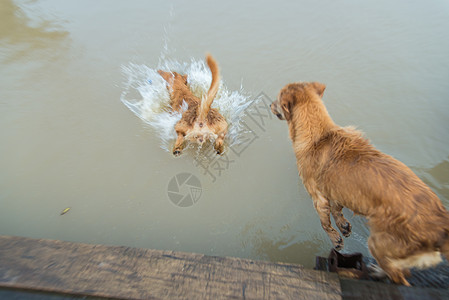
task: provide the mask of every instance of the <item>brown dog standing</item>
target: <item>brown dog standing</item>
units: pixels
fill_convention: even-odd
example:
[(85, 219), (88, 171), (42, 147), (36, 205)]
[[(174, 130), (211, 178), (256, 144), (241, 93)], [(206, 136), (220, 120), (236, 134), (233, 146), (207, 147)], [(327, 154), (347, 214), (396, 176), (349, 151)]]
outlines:
[(344, 236), (349, 236), (352, 227), (342, 214), (342, 208), (346, 207), (367, 218), (371, 232), (368, 242), (369, 249), (379, 265), (394, 282), (409, 285), (405, 277), (409, 275), (409, 268), (414, 267), (423, 268), (435, 265), (441, 261), (441, 252), (449, 260), (449, 214), (433, 191), (425, 184), (406, 166), (398, 160), (375, 149), (361, 133), (349, 127), (343, 128), (336, 125), (329, 115), (321, 99), (325, 89), (324, 83), (295, 83), (287, 85), (281, 90), (277, 101), (272, 104), (272, 112), (280, 118), (287, 120), (291, 139), (296, 156), (299, 173), (305, 186), (312, 198), (323, 228), (329, 236), (336, 249), (343, 248), (343, 241), (340, 235), (331, 225), (330, 214), (334, 217), (337, 226)]
[(165, 79), (170, 95), (170, 105), (174, 111), (181, 112), (183, 101), (188, 105), (188, 109), (182, 114), (182, 118), (175, 126), (175, 130), (177, 134), (177, 139), (172, 153), (176, 156), (180, 155), (185, 146), (186, 139), (201, 145), (207, 140), (215, 140), (214, 148), (218, 154), (222, 154), (224, 150), (224, 139), (227, 133), (228, 124), (223, 116), (219, 113), (217, 109), (211, 108), (214, 99), (218, 91), (220, 79), (218, 65), (211, 55), (207, 55), (206, 60), (212, 74), (212, 80), (210, 88), (207, 94), (202, 100), (194, 96), (187, 85), (187, 75), (181, 75), (176, 72), (167, 72), (160, 70), (157, 72)]

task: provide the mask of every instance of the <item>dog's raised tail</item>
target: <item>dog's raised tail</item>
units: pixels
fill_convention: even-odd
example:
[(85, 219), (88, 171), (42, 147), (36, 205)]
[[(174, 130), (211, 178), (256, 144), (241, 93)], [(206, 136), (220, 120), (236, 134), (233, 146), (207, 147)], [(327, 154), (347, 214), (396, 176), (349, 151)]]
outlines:
[(219, 88), (220, 78), (218, 65), (214, 58), (210, 54), (206, 54), (206, 61), (211, 71), (212, 75), (212, 79), (210, 88), (205, 97), (203, 97), (200, 108), (199, 120), (205, 120), (210, 109), (213, 101), (217, 93)]

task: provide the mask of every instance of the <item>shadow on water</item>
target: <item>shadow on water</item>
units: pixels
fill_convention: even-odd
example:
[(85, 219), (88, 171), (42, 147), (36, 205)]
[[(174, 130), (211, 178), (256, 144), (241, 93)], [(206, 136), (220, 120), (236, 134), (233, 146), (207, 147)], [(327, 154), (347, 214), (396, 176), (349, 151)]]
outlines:
[[(49, 49), (54, 49), (55, 43), (59, 43), (68, 37), (69, 33), (61, 28), (55, 21), (40, 19), (35, 20), (31, 18), (26, 14), (25, 10), (11, 0), (4, 0), (0, 5), (0, 45), (4, 52), (2, 56), (4, 62), (14, 62), (25, 56), (29, 56), (36, 51)], [(54, 56), (54, 50), (46, 52)]]
[[(306, 232), (300, 233), (287, 223), (280, 228), (266, 227), (261, 219), (257, 221), (248, 223), (241, 232), (242, 242), (243, 248), (251, 248), (252, 256), (260, 259), (269, 261), (300, 264), (308, 268), (313, 268), (315, 265), (315, 258), (317, 253), (323, 254), (326, 253), (325, 247), (321, 238), (317, 236), (309, 236), (312, 234)], [(299, 239), (300, 235), (303, 239)]]

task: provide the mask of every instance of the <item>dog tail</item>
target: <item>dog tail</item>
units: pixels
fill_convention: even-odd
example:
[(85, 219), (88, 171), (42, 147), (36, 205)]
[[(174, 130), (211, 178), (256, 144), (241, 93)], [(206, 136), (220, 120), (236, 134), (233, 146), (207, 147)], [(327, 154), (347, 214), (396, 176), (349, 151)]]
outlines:
[(201, 104), (199, 116), (200, 121), (201, 120), (205, 120), (210, 110), (213, 101), (217, 93), (219, 88), (220, 78), (218, 65), (214, 58), (209, 54), (207, 54), (206, 59), (206, 61), (211, 71), (212, 75), (212, 79), (210, 88), (205, 97), (206, 98), (203, 97)]

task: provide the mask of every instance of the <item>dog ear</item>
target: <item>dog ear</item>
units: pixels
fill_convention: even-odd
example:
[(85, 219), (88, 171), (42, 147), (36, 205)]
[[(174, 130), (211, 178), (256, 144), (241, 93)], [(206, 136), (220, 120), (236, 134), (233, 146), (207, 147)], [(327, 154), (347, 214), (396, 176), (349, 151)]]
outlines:
[(185, 84), (187, 84), (187, 75), (182, 75), (183, 81), (184, 79)]
[(321, 98), (323, 97), (324, 91), (326, 87), (326, 85), (318, 82), (312, 82), (312, 85), (317, 93), (320, 97)]
[(283, 111), (284, 116), (287, 121), (289, 121), (291, 117), (291, 102), (289, 101), (284, 101), (286, 102), (282, 103), (281, 107)]
[(156, 71), (162, 76), (160, 77), (164, 77), (162, 78), (169, 83), (172, 83), (173, 81), (173, 77), (174, 77), (172, 73), (163, 71), (161, 70)]

